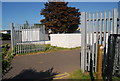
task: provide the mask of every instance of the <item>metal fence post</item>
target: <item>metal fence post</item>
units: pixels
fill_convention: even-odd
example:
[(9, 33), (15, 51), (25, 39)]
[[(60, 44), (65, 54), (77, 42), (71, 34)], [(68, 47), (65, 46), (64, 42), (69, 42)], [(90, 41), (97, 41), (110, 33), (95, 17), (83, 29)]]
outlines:
[(96, 52), (95, 57), (95, 73), (97, 70), (97, 59), (98, 47), (98, 33), (99, 29), (98, 18), (98, 12), (96, 12), (96, 50), (95, 54)]
[(11, 23), (11, 42), (12, 52), (14, 49), (14, 37), (13, 39), (14, 35), (13, 37), (14, 27), (14, 23)]
[(117, 22), (118, 26), (118, 34), (120, 34), (120, 0), (118, 3), (118, 24)]
[(95, 71), (95, 67), (94, 60), (95, 62), (94, 57), (94, 52), (95, 54), (94, 50), (95, 52), (94, 45), (94, 26), (95, 28), (94, 23), (95, 25), (94, 18), (95, 14), (93, 12), (92, 15), (92, 55), (93, 67)]
[(117, 34), (118, 32), (117, 28), (118, 30), (117, 26), (117, 23), (118, 13), (117, 9), (113, 9), (113, 34)]
[(84, 12), (81, 13), (82, 19), (82, 33), (81, 37), (82, 35), (81, 41), (85, 41), (80, 45), (82, 45), (81, 48), (82, 49), (81, 52), (81, 68), (84, 73), (85, 71), (85, 62), (86, 48), (86, 13)]

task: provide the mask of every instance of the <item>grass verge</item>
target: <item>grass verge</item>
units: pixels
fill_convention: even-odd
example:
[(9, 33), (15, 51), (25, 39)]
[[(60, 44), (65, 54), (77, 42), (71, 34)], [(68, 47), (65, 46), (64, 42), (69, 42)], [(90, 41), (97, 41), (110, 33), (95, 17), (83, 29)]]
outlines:
[(65, 48), (54, 46), (49, 45), (51, 44), (46, 44), (45, 47), (45, 51), (53, 51), (66, 50), (71, 50), (76, 49), (80, 49), (80, 47), (72, 48)]
[(69, 79), (74, 79), (72, 80), (79, 79), (90, 79), (89, 72), (82, 73), (82, 71), (80, 69), (75, 71), (69, 76)]
[[(87, 72), (83, 73), (80, 69), (75, 71), (71, 74), (69, 75), (71, 76), (67, 77), (73, 81), (78, 79), (79, 80), (91, 80), (91, 78), (89, 74), (89, 72)], [(113, 76), (113, 78), (112, 76), (113, 81), (120, 81), (120, 77)], [(95, 81), (96, 81), (96, 73), (93, 73), (93, 74)], [(99, 80), (102, 81), (104, 80)]]

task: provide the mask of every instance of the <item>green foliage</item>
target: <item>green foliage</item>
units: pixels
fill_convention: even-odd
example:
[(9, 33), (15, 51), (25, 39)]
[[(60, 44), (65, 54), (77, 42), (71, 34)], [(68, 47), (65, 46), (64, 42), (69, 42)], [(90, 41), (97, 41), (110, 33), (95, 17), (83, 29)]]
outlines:
[(65, 33), (63, 32), (68, 33), (72, 33), (77, 30), (79, 23), (80, 25), (80, 16), (79, 18), (80, 14), (79, 9), (77, 9), (74, 7), (68, 7), (67, 4), (69, 3), (65, 2), (49, 2), (45, 4), (45, 10), (44, 8), (41, 12), (41, 15), (44, 15), (45, 19), (41, 20), (42, 24), (44, 24), (46, 28), (46, 30), (47, 30), (51, 29), (52, 31), (52, 33)]
[(4, 75), (12, 68), (11, 65), (11, 61), (13, 60), (14, 54), (13, 55), (10, 51), (9, 53), (9, 48), (8, 44), (5, 44), (2, 49), (2, 74)]
[(11, 36), (10, 34), (3, 34), (2, 32), (2, 40), (8, 40), (12, 37)]

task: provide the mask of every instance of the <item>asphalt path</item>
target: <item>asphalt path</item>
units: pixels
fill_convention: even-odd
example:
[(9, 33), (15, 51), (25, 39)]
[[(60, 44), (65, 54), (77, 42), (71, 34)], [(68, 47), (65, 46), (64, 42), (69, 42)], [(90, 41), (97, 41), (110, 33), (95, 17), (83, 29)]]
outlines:
[[(34, 75), (36, 71), (37, 75), (41, 72), (45, 74), (45, 72), (51, 72), (50, 75), (53, 73), (53, 74), (57, 73), (55, 74), (61, 74), (67, 72), (67, 73), (71, 73), (75, 70), (80, 69), (80, 49), (76, 49), (72, 50), (65, 50), (53, 52), (40, 54), (34, 55), (30, 55), (16, 56), (13, 61), (12, 63), (12, 67), (13, 67), (3, 78), (3, 79), (8, 78), (6, 79), (11, 78), (13, 78), (17, 76), (18, 77), (19, 75), (19, 79), (21, 75), (23, 79), (24, 77), (22, 75), (26, 76), (28, 78), (33, 78), (31, 77), (33, 76), (34, 78), (33, 73)], [(30, 74), (31, 72), (31, 76), (29, 75), (28, 77), (25, 75), (27, 75)], [(28, 73), (29, 74), (23, 74), (26, 72), (25, 71)], [(30, 72), (28, 72), (29, 70)], [(42, 75), (41, 77), (43, 77)]]

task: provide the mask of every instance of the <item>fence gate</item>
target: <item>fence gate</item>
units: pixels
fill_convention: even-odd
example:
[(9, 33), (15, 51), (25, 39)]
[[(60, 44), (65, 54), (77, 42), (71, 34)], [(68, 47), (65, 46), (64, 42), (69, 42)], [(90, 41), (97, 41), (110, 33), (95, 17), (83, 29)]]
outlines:
[(16, 54), (28, 53), (33, 52), (44, 50), (44, 41), (45, 29), (44, 25), (37, 24), (33, 25), (30, 25), (26, 23), (27, 24), (16, 24), (12, 23), (11, 26), (12, 30), (11, 28), (11, 44), (13, 52)]
[(95, 72), (96, 72), (97, 66), (97, 57), (98, 49), (98, 45), (102, 45), (104, 48), (104, 50), (103, 55), (105, 56), (107, 52), (108, 44), (108, 38), (110, 35), (111, 34), (117, 34), (118, 32), (117, 22), (118, 18), (118, 13), (117, 9), (112, 9), (114, 10), (101, 12), (91, 13), (83, 12), (81, 13), (82, 21), (81, 19), (82, 24), (81, 22), (82, 27), (81, 31), (82, 35), (81, 42), (82, 40), (81, 45), (82, 43), (81, 50), (81, 68), (83, 72), (88, 71), (90, 71), (90, 59), (92, 58), (93, 65), (92, 65)]

